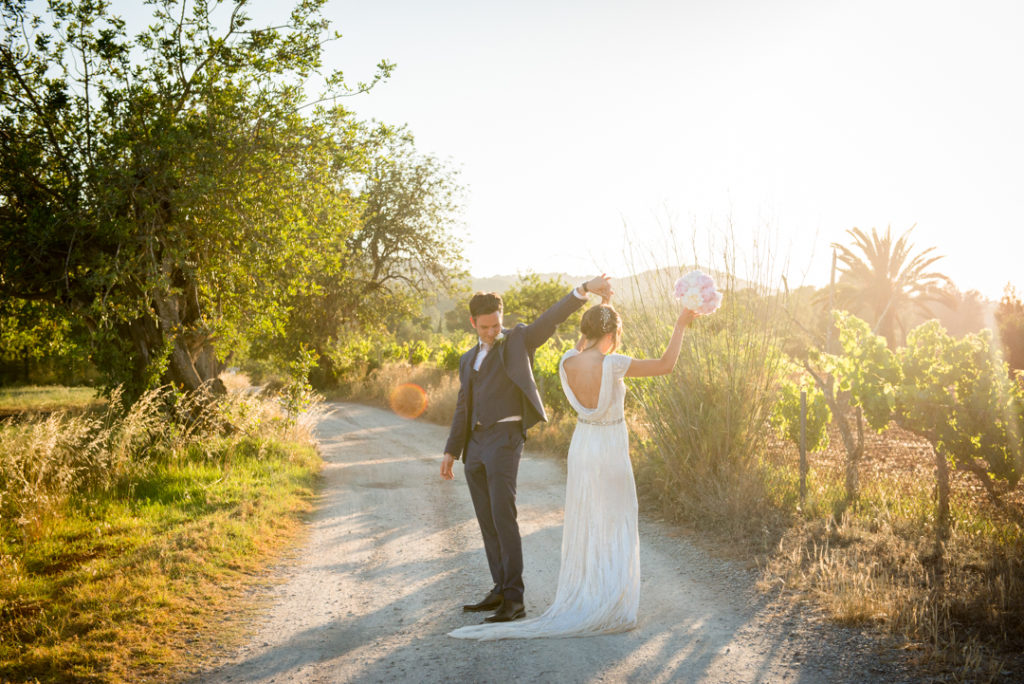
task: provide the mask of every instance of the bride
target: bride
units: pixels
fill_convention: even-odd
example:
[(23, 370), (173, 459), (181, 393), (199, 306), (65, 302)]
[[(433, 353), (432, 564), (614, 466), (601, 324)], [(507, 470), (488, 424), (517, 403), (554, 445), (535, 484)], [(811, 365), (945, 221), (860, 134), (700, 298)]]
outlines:
[(636, 627), (640, 581), (636, 491), (629, 457), (628, 432), (624, 419), (625, 377), (659, 376), (671, 372), (678, 358), (684, 330), (698, 314), (685, 308), (679, 315), (666, 350), (659, 359), (636, 359), (617, 353), (622, 331), (619, 313), (606, 302), (587, 310), (581, 320), (581, 339), (577, 347), (566, 352), (558, 363), (562, 388), (579, 419), (569, 447), (561, 563), (555, 600), (540, 617), (515, 622), (491, 623), (462, 627), (449, 633), (451, 637), (483, 640), (519, 638), (585, 636), (625, 631)]

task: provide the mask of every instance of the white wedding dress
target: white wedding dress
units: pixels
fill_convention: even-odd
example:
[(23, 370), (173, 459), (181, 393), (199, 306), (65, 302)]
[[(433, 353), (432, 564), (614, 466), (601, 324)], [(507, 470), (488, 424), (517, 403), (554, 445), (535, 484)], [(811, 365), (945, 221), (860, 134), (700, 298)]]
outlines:
[(605, 355), (598, 404), (593, 410), (583, 407), (572, 393), (563, 368), (564, 361), (579, 352), (570, 349), (559, 361), (559, 372), (563, 390), (579, 418), (569, 447), (561, 562), (555, 600), (540, 617), (504, 623), (488, 623), (463, 627), (449, 633), (451, 637), (484, 640), (515, 638), (564, 637), (614, 633), (634, 628), (637, 622), (640, 582), (637, 496), (629, 455), (628, 432), (624, 417), (625, 384), (623, 379), (631, 361), (630, 357), (619, 354)]

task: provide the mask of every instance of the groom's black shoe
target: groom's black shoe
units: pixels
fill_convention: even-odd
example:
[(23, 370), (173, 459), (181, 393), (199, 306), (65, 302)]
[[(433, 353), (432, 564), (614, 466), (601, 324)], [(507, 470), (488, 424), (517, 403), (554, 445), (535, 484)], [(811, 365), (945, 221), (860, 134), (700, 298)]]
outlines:
[(505, 601), (495, 614), (486, 618), (484, 622), (506, 622), (516, 620), (525, 617), (525, 609), (523, 603), (515, 601)]
[(484, 599), (477, 603), (463, 606), (463, 610), (469, 612), (477, 612), (494, 610), (500, 608), (503, 604), (504, 599), (502, 595), (492, 591), (487, 594)]

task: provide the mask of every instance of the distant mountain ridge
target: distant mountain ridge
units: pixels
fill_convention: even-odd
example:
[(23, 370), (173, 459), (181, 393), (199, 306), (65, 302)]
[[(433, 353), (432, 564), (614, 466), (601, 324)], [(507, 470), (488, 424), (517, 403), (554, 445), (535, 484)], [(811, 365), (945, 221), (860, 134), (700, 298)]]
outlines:
[[(492, 292), (503, 293), (517, 281), (524, 274), (500, 275), (495, 275), (487, 277), (474, 277), (469, 281), (472, 292)], [(574, 286), (593, 276), (580, 276), (563, 273), (550, 272), (535, 274), (544, 279), (549, 279), (559, 277), (570, 286)]]

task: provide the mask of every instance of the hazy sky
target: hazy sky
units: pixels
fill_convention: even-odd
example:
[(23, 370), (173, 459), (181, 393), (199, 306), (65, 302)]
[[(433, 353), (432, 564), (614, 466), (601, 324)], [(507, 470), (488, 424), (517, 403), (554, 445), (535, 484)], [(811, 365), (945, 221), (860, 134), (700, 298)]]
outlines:
[[(768, 234), (775, 254), (790, 260), (790, 282), (827, 283), (831, 241), (844, 241), (848, 227), (904, 230), (915, 223), (914, 242), (947, 255), (939, 265), (960, 286), (997, 298), (1006, 282), (1024, 286), (1024, 125), (1024, 2), (726, 0), (602, 2), (598, 1), (332, 0), (326, 13), (345, 38), (329, 47), (326, 59), (354, 80), (367, 79), (382, 57), (398, 64), (392, 79), (347, 103), (363, 117), (410, 125), (422, 150), (452, 161), (468, 189), (465, 217), (470, 270), (478, 276), (529, 270), (626, 275), (623, 247), (627, 227), (634, 242), (659, 251), (669, 224), (687, 239), (695, 228), (701, 241), (731, 220), (739, 247)], [(290, 3), (261, 1), (255, 16)]]

